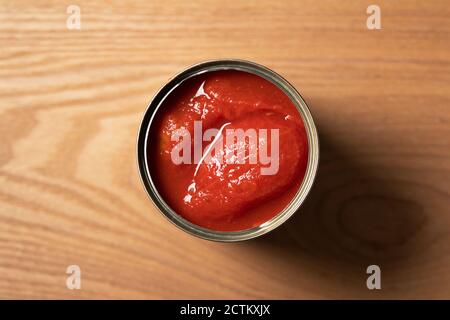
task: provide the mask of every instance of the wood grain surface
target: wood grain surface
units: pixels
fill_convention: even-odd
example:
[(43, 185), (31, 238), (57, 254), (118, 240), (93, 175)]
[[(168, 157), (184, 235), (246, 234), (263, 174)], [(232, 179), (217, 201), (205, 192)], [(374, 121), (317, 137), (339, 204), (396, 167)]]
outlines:
[[(0, 298), (349, 298), (450, 298), (450, 5), (448, 1), (375, 1), (381, 8), (382, 30), (366, 29), (366, 9), (373, 1), (237, 1), (10, 1), (0, 0)], [(244, 243), (224, 244), (200, 240), (178, 230), (160, 215), (143, 190), (136, 167), (135, 144), (140, 119), (154, 92), (174, 74), (193, 63), (216, 58), (239, 58), (255, 61), (276, 70), (296, 86), (310, 106), (320, 133), (321, 155), (319, 174), (309, 199), (294, 218), (270, 235)], [(82, 290), (66, 289), (66, 267), (72, 264), (81, 266)], [(368, 290), (366, 268), (373, 263), (381, 267), (382, 290)], [(66, 29), (67, 8), (71, 3), (81, 7), (81, 30)]]

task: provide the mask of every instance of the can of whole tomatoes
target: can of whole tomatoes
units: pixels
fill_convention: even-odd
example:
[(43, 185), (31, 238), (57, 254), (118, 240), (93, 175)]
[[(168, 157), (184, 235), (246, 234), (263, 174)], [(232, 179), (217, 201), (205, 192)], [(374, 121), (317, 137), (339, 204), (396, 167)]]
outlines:
[(278, 227), (296, 212), (301, 210), (301, 205), (310, 191), (318, 169), (319, 151), (318, 134), (311, 114), (305, 102), (296, 89), (277, 73), (256, 63), (240, 60), (214, 60), (193, 65), (175, 76), (157, 92), (145, 111), (139, 130), (137, 144), (137, 158), (140, 175), (146, 191), (162, 214), (178, 227), (191, 234), (205, 239), (228, 242), (246, 240), (260, 236)]

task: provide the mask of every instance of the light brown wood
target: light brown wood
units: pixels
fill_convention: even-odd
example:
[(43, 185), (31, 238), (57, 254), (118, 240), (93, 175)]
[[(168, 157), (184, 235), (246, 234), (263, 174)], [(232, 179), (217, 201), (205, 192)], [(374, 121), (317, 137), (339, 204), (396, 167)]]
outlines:
[[(368, 1), (139, 1), (109, 2), (75, 1), (81, 8), (81, 31), (66, 29), (67, 1), (0, 1), (0, 298), (450, 298), (450, 218), (449, 214), (450, 166), (450, 7), (447, 1), (376, 1), (382, 11), (382, 30), (367, 30), (366, 23)], [(140, 119), (153, 94), (170, 76), (198, 61), (227, 57), (247, 59), (269, 66), (293, 83), (309, 103), (321, 136), (321, 161), (318, 179), (305, 206), (292, 220), (267, 237), (238, 244), (221, 244), (200, 240), (183, 233), (164, 219), (148, 199), (139, 180), (135, 156), (135, 142)], [(82, 290), (67, 290), (65, 268), (73, 263), (81, 266)], [(382, 267), (382, 290), (368, 291), (366, 268), (373, 263)]]

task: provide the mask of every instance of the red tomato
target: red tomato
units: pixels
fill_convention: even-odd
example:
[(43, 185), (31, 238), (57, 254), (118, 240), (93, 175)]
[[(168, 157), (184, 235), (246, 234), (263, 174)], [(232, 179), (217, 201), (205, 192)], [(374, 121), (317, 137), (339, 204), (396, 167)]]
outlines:
[[(152, 126), (149, 147), (150, 170), (158, 191), (169, 206), (186, 219), (205, 228), (224, 231), (236, 231), (255, 227), (269, 220), (283, 210), (292, 199), (300, 186), (306, 170), (308, 155), (308, 145), (306, 132), (300, 115), (292, 102), (280, 89), (270, 82), (258, 76), (249, 73), (237, 71), (217, 71), (200, 75), (190, 79), (179, 86), (166, 100), (157, 114), (157, 118)], [(200, 163), (188, 163), (176, 164), (172, 161), (171, 152), (179, 142), (170, 140), (172, 135), (178, 128), (184, 128), (189, 132), (191, 147), (190, 152), (193, 160), (195, 146), (200, 147), (203, 156)], [(201, 121), (203, 133), (209, 128), (223, 129), (213, 146), (223, 146), (222, 152), (214, 153), (215, 148), (209, 149), (211, 141), (204, 141), (194, 134), (194, 121)], [(270, 159), (275, 146), (271, 143), (272, 129), (278, 130), (278, 165), (274, 165), (274, 157), (271, 163), (261, 163), (260, 148), (266, 148)], [(256, 133), (256, 139), (245, 139), (226, 146), (226, 132), (239, 129)], [(239, 150), (244, 152), (244, 163), (231, 163), (226, 161), (226, 156), (237, 155)], [(256, 161), (250, 162), (250, 150), (256, 150)], [(263, 174), (269, 167), (278, 169), (270, 174)], [(211, 157), (204, 156), (205, 150), (210, 150)]]

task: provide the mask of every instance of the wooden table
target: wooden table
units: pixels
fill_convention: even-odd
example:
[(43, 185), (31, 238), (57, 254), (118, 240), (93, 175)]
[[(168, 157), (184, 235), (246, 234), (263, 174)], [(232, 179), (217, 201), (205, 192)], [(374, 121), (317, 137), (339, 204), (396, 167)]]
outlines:
[[(110, 2), (76, 1), (81, 10), (81, 30), (67, 30), (67, 1), (0, 1), (0, 298), (425, 298), (450, 298), (450, 162), (450, 7), (447, 1), (375, 1), (381, 8), (382, 30), (366, 29), (368, 1), (129, 1), (114, 5)], [(230, 57), (248, 59), (265, 65), (282, 74), (298, 88), (311, 107), (321, 136), (321, 161), (318, 179), (306, 204), (290, 222), (264, 238), (237, 244), (212, 243), (189, 236), (166, 221), (146, 196), (138, 175), (135, 156), (136, 135), (142, 114), (153, 94), (170, 77), (189, 65), (203, 60)], [(373, 264), (380, 265), (382, 290), (366, 289), (366, 267)], [(81, 290), (66, 289), (66, 267), (73, 264), (81, 267)]]

